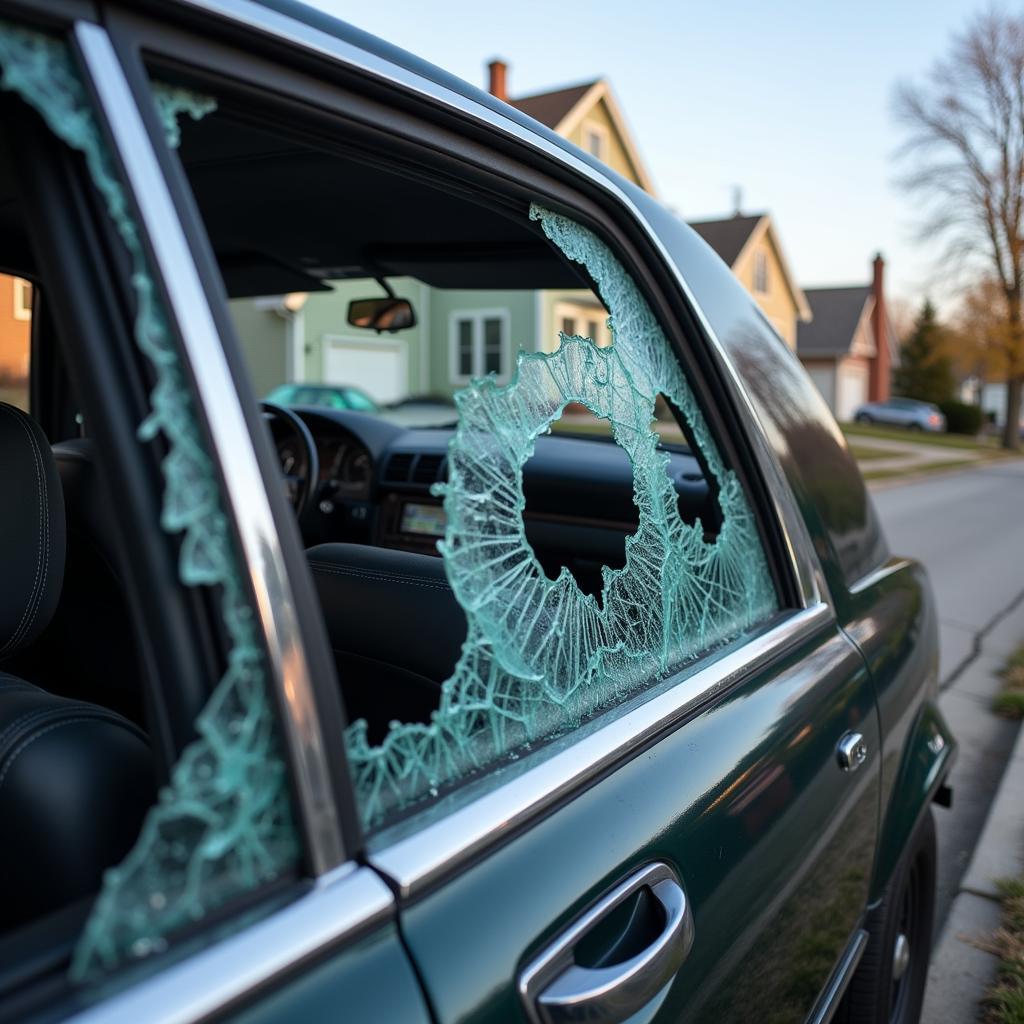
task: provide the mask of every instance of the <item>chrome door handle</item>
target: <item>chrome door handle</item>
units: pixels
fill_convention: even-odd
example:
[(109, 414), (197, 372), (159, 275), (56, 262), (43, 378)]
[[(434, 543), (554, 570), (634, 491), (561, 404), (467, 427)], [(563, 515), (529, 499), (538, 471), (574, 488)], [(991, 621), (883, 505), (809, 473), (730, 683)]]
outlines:
[[(679, 970), (694, 942), (694, 922), (689, 902), (675, 872), (665, 863), (654, 863), (637, 872), (606, 895), (554, 941), (541, 955), (532, 961), (520, 976), (520, 991), (528, 1017), (535, 1024), (563, 1024), (584, 1021), (594, 1024), (616, 1024), (629, 1018), (661, 994)], [(620, 963), (595, 967), (581, 966), (574, 961), (574, 946), (611, 911), (644, 888), (648, 888), (665, 919), (661, 932), (645, 949)]]
[(837, 746), (837, 758), (840, 768), (845, 772), (854, 772), (866, 761), (868, 754), (868, 749), (866, 741), (862, 734), (850, 730), (842, 736)]

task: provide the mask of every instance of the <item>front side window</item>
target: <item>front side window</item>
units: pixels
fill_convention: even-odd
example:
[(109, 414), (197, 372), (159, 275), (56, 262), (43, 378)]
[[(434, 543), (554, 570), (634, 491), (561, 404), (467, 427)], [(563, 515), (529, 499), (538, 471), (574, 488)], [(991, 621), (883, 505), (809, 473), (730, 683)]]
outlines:
[[(512, 760), (544, 756), (547, 745), (678, 673), (772, 616), (779, 606), (753, 513), (738, 477), (725, 463), (667, 336), (631, 275), (601, 237), (540, 202), (470, 200), (438, 183), (366, 166), (332, 135), (318, 148), (280, 123), (234, 116), (226, 99), (215, 114), (181, 126), (180, 158), (222, 269), (239, 338), (251, 366), (288, 366), (283, 354), (296, 342), (305, 353), (306, 384), (346, 380), (373, 396), (402, 394), (371, 414), (340, 411), (305, 416), (318, 450), (320, 470), (308, 511), (300, 519), (350, 722), (344, 743), (365, 824), (375, 831), (476, 780), (499, 779)], [(349, 345), (333, 334), (353, 302), (382, 292), (414, 309), (411, 325)], [(283, 295), (300, 265), (310, 284), (298, 339), (276, 315), (255, 315), (278, 274)], [(257, 216), (273, 182), (288, 181), (287, 216)], [(225, 257), (232, 247), (268, 257), (248, 278)], [(283, 465), (295, 476), (296, 441), (274, 432)], [(389, 210), (387, 230), (363, 211)]]

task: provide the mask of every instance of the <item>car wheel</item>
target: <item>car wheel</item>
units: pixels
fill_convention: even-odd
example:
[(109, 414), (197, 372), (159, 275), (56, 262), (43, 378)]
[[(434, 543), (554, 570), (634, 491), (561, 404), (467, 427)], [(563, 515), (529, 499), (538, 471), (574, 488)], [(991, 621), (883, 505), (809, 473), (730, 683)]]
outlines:
[(870, 915), (866, 926), (869, 933), (868, 945), (835, 1018), (844, 1024), (916, 1024), (920, 1016), (931, 953), (934, 918), (936, 873), (936, 841), (933, 814), (930, 806), (917, 830), (878, 907)]
[(911, 422), (909, 425), (909, 430), (913, 432), (920, 432), (924, 429), (921, 424), (916, 422)]
[(863, 424), (869, 424), (873, 422), (872, 418), (868, 414), (864, 413), (858, 413), (855, 417), (855, 422)]

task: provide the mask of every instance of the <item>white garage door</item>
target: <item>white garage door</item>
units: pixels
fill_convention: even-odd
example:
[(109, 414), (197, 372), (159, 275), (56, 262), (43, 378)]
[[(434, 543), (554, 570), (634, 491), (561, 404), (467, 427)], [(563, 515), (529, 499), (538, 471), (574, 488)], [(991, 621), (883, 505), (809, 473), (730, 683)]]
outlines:
[(825, 400), (830, 409), (835, 410), (835, 396), (834, 392), (835, 370), (831, 365), (824, 367), (809, 367), (808, 372), (813, 382)]
[(384, 404), (397, 401), (408, 395), (408, 355), (404, 341), (389, 340), (371, 341), (337, 338), (324, 338), (323, 383), (354, 386), (363, 390), (378, 402)]
[(868, 391), (868, 367), (860, 364), (845, 364), (839, 366), (838, 375), (838, 394), (835, 412), (836, 418), (841, 421), (847, 421), (851, 420), (857, 407), (867, 401)]

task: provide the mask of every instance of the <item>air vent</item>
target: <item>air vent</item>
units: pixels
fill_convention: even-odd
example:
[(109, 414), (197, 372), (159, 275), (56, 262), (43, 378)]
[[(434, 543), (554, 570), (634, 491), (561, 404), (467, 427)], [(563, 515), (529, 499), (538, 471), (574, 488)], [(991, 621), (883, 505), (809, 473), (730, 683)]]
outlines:
[(444, 460), (444, 455), (426, 454), (421, 454), (417, 461), (412, 476), (413, 482), (420, 484), (431, 484), (441, 479), (442, 467)]
[(387, 464), (383, 477), (384, 481), (394, 483), (405, 483), (409, 482), (414, 459), (414, 454), (410, 452), (402, 452), (392, 455)]

